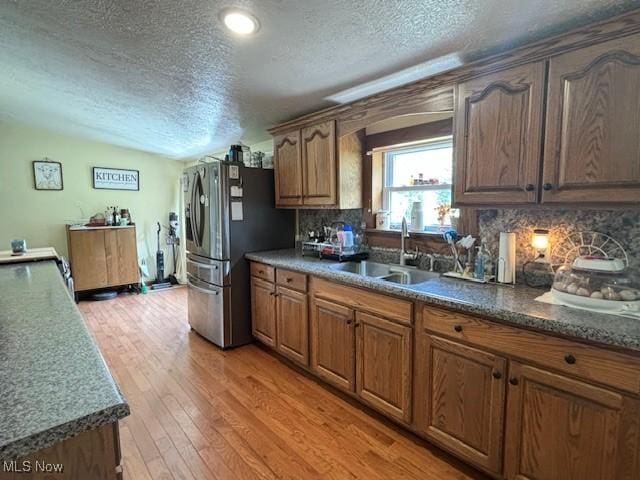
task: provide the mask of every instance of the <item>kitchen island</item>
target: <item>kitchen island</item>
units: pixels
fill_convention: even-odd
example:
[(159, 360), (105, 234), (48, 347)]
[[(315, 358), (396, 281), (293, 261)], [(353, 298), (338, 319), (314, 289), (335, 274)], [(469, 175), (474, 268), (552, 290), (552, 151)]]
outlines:
[[(119, 420), (129, 415), (129, 406), (123, 397), (65, 285), (55, 261), (0, 266), (0, 385), (1, 393), (0, 416), (0, 460), (7, 462), (16, 461), (13, 468), (20, 468), (23, 461), (35, 461), (39, 459), (64, 465), (64, 475), (55, 478), (119, 478), (120, 458), (117, 424)], [(0, 478), (33, 478), (7, 469), (0, 473)]]

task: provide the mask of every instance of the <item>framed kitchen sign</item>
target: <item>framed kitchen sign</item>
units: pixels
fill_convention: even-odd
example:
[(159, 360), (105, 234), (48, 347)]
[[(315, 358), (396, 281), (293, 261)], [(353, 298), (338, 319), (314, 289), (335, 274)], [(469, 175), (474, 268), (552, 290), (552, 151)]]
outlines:
[(100, 189), (123, 190), (138, 191), (139, 189), (139, 170), (119, 169), (97, 167), (93, 167), (93, 189)]
[(39, 161), (33, 161), (34, 183), (35, 190), (63, 190), (62, 164), (59, 162), (52, 161), (47, 158)]

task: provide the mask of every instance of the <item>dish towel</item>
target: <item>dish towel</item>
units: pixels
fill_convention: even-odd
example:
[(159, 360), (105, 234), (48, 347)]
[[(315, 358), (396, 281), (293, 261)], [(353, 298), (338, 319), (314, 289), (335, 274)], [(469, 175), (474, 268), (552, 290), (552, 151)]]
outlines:
[(582, 307), (566, 303), (559, 300), (553, 296), (551, 290), (534, 299), (537, 300), (536, 301), (549, 304), (566, 306), (572, 308), (595, 312), (621, 316), (629, 318), (635, 318), (640, 319), (640, 308), (637, 306), (633, 306), (626, 304), (621, 305), (620, 310), (601, 310)]

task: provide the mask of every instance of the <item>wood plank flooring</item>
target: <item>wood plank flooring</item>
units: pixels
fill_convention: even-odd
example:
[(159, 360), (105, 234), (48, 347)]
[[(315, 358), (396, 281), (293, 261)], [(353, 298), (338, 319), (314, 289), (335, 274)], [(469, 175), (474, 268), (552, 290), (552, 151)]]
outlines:
[(121, 423), (121, 439), (126, 480), (171, 479), (217, 480), (278, 479), (360, 479), (375, 480), (398, 479), (476, 479), (485, 478), (444, 453), (394, 426), (370, 415), (363, 409), (329, 391), (313, 379), (287, 366), (270, 353), (255, 344), (223, 352), (190, 330), (186, 315), (186, 288), (179, 288), (143, 295), (120, 295), (117, 299), (100, 302), (81, 302), (79, 306), (131, 408), (133, 414)]

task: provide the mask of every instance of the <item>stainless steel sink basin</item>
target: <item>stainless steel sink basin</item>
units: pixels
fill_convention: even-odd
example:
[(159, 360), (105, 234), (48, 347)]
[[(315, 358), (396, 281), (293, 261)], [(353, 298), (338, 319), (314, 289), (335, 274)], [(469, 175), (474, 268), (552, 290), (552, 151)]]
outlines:
[(376, 278), (398, 284), (409, 285), (415, 285), (439, 277), (439, 273), (419, 270), (402, 266), (377, 263), (366, 261), (360, 262), (347, 262), (335, 265), (331, 267), (332, 269), (356, 274), (368, 277)]
[(349, 262), (341, 263), (332, 267), (334, 270), (338, 270), (353, 273), (364, 276), (371, 277), (382, 277), (391, 273), (390, 265), (366, 261), (360, 262)]
[(435, 272), (421, 271), (419, 270), (402, 271), (394, 272), (389, 275), (382, 278), (383, 280), (398, 284), (409, 285), (419, 284), (435, 278), (439, 277), (439, 274)]

